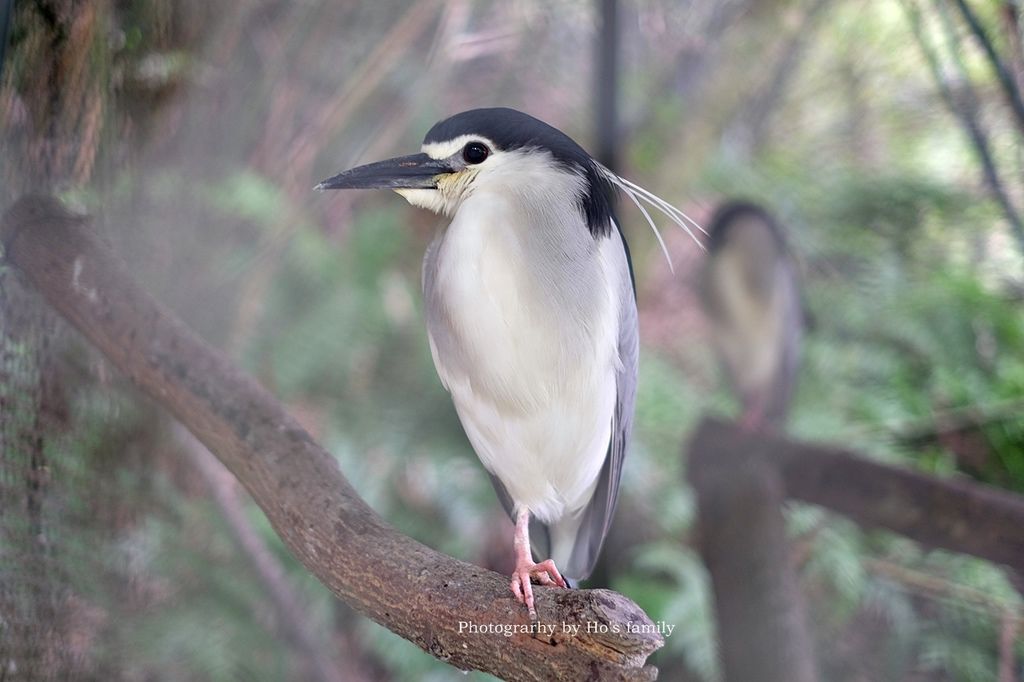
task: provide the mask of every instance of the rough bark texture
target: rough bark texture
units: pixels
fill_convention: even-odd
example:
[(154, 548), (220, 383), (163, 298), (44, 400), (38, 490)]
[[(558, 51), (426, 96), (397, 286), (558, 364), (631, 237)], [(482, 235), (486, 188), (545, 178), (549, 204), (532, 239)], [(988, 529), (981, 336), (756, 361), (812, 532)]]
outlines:
[(813, 682), (817, 679), (813, 644), (809, 635), (800, 593), (788, 546), (782, 508), (785, 495), (777, 468), (756, 449), (722, 436), (706, 422), (690, 446), (688, 476), (697, 493), (699, 520), (699, 546), (713, 585), (720, 646), (719, 651), (726, 682)]
[(819, 505), (844, 515), (863, 526), (885, 528), (929, 546), (969, 554), (1024, 571), (1024, 497), (988, 486), (957, 478), (942, 479), (876, 462), (854, 452), (831, 446), (801, 443), (778, 436), (746, 433), (721, 421), (707, 419), (700, 427), (693, 441), (692, 453), (708, 447), (720, 452), (739, 452), (763, 458), (779, 468), (787, 497)]
[[(509, 680), (587, 679), (592, 680), (653, 680), (657, 670), (643, 663), (664, 642), (649, 619), (631, 600), (606, 590), (566, 590), (536, 587), (539, 621), (554, 628), (553, 634), (468, 633), (462, 623), (527, 627), (530, 623), (525, 608), (513, 601), (504, 577), (437, 552), (393, 530), (359, 497), (328, 454), (289, 416), (271, 395), (136, 286), (117, 259), (91, 236), (84, 219), (69, 214), (58, 202), (46, 197), (25, 197), (9, 209), (0, 226), (6, 260), (105, 355), (203, 442), (245, 486), (287, 546), (312, 573), (349, 605), (454, 667), (486, 671)], [(562, 623), (581, 626), (579, 635), (566, 634)]]

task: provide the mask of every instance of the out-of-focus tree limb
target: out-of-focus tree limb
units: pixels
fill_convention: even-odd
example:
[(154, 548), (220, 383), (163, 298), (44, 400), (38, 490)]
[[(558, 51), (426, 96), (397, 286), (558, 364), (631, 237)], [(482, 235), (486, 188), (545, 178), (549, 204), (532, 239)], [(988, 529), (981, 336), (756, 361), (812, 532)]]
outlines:
[(920, 10), (912, 0), (908, 0), (904, 3), (914, 36), (928, 65), (943, 100), (954, 116), (959, 119), (973, 146), (982, 168), (983, 176), (991, 194), (1002, 209), (1022, 252), (1024, 252), (1024, 224), (1006, 192), (993, 157), (988, 137), (981, 125), (977, 110), (977, 99), (973, 89), (967, 81), (962, 85), (960, 97), (956, 95), (943, 74), (938, 55), (925, 35)]
[(1019, 571), (1024, 570), (1024, 497), (995, 488), (957, 478), (943, 479), (873, 461), (853, 451), (831, 446), (803, 443), (764, 433), (750, 434), (719, 420), (707, 419), (698, 430), (691, 450), (697, 451), (702, 442), (716, 443), (718, 451), (733, 450), (752, 453), (769, 461), (779, 468), (787, 497), (822, 506), (845, 516), (862, 526), (884, 528), (932, 547), (968, 554), (1009, 566)]
[(955, 0), (956, 5), (976, 40), (982, 48), (996, 74), (1020, 131), (1024, 135), (1024, 101), (1022, 101), (1021, 94), (1012, 75), (996, 51), (992, 41), (976, 15), (965, 0)]
[(941, 435), (969, 430), (979, 430), (993, 423), (1018, 419), (1024, 414), (1024, 400), (1014, 399), (987, 405), (973, 405), (936, 411), (930, 417), (908, 421), (891, 423), (887, 428), (898, 441), (913, 446), (918, 446), (935, 442)]
[(1012, 65), (1018, 92), (1024, 91), (1024, 37), (1021, 33), (1020, 10), (1014, 0), (1003, 0), (1001, 11), (1007, 39), (1010, 46), (1010, 61)]
[(786, 496), (778, 468), (758, 450), (739, 446), (722, 432), (725, 424), (705, 421), (691, 442), (688, 451), (687, 476), (696, 493), (698, 510), (698, 545), (713, 586), (721, 663), (726, 682), (814, 682), (818, 680), (813, 645), (789, 548), (782, 508)]
[(756, 154), (764, 143), (772, 115), (784, 99), (790, 83), (798, 73), (801, 61), (819, 23), (818, 18), (833, 0), (813, 0), (804, 12), (795, 30), (785, 36), (783, 48), (764, 86), (755, 91), (740, 114), (729, 125), (735, 152), (744, 159)]
[(961, 608), (969, 608), (987, 617), (998, 621), (1004, 619), (1007, 615), (1019, 621), (1022, 616), (1019, 607), (984, 591), (951, 581), (943, 577), (926, 573), (889, 561), (872, 557), (864, 557), (862, 563), (869, 572), (879, 577), (899, 584), (908, 591), (926, 598), (954, 602)]
[[(595, 680), (653, 680), (657, 670), (644, 664), (648, 655), (664, 643), (648, 617), (629, 599), (610, 591), (536, 588), (539, 623), (552, 628), (541, 632), (510, 594), (506, 578), (432, 550), (391, 528), (365, 503), (326, 453), (269, 393), (201, 339), (136, 285), (113, 254), (90, 234), (84, 219), (70, 214), (54, 199), (26, 196), (9, 209), (0, 223), (0, 238), (6, 259), (50, 304), (149, 395), (167, 409), (214, 453), (250, 492), (290, 551), (323, 583), (350, 606), (454, 667), (486, 671), (508, 680), (584, 679)], [(566, 632), (563, 624), (580, 626), (579, 635)], [(469, 632), (469, 623), (485, 631)]]
[(1014, 665), (1016, 636), (1022, 620), (1022, 615), (1019, 607), (996, 598), (984, 591), (948, 581), (941, 577), (920, 572), (888, 561), (868, 557), (863, 560), (866, 569), (879, 577), (898, 583), (905, 589), (925, 598), (954, 601), (959, 608), (971, 608), (998, 624), (1000, 633), (999, 644), (999, 682), (1015, 682)]
[(655, 78), (655, 85), (648, 96), (643, 99), (648, 104), (628, 117), (624, 114), (619, 126), (620, 138), (618, 145), (621, 150), (629, 147), (631, 138), (639, 132), (650, 128), (656, 121), (656, 109), (654, 105), (664, 94), (669, 93), (682, 100), (699, 99), (701, 88), (710, 72), (709, 66), (713, 64), (715, 55), (724, 43), (724, 37), (728, 30), (735, 27), (744, 13), (756, 4), (750, 0), (738, 0), (734, 2), (709, 3), (709, 8), (693, 38), (676, 47), (676, 55), (667, 69)]
[(264, 543), (247, 518), (232, 475), (224, 467), (190, 432), (179, 426), (175, 430), (175, 437), (191, 464), (205, 481), (237, 545), (251, 565), (270, 599), (278, 628), (295, 648), (305, 669), (302, 679), (314, 679), (320, 682), (342, 682), (347, 679), (325, 650), (302, 611), (302, 602), (289, 583), (282, 566)]

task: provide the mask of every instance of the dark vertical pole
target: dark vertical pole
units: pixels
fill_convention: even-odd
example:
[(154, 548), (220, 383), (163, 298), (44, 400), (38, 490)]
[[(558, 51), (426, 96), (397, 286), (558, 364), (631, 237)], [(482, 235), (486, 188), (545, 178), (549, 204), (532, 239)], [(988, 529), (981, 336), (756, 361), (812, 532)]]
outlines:
[(11, 20), (13, 0), (0, 0), (0, 79), (3, 75), (3, 70), (4, 60), (9, 33), (9, 27)]
[[(617, 124), (618, 60), (619, 36), (617, 0), (595, 0), (595, 7), (599, 15), (599, 26), (594, 48), (594, 123), (595, 129), (593, 137), (595, 158), (613, 172), (618, 170), (617, 150), (618, 146)], [(609, 584), (608, 562), (603, 556), (597, 564), (588, 584), (604, 586)]]
[(687, 475), (697, 494), (700, 551), (710, 574), (714, 595), (722, 666), (725, 682), (814, 682), (817, 678), (812, 642), (806, 625), (802, 599), (791, 561), (782, 509), (784, 491), (780, 473), (764, 452), (734, 443), (709, 429), (701, 428), (691, 444)]
[(600, 32), (596, 47), (596, 119), (597, 159), (612, 171), (617, 170), (618, 112), (617, 113), (619, 32), (617, 0), (596, 0), (600, 11)]

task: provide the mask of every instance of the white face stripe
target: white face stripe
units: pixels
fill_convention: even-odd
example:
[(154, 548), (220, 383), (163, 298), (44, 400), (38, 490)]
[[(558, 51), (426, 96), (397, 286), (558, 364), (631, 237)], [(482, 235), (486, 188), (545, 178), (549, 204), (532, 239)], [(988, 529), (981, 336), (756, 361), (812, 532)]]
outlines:
[(459, 151), (470, 141), (478, 141), (484, 143), (492, 152), (496, 150), (496, 146), (493, 141), (480, 135), (462, 135), (451, 140), (424, 144), (420, 150), (433, 159), (444, 159), (453, 155)]

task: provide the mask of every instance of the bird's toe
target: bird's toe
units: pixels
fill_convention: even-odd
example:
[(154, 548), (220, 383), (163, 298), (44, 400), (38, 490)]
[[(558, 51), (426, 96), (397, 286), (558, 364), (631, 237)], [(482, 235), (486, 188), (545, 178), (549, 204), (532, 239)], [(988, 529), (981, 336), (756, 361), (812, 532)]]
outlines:
[(566, 588), (567, 584), (552, 560), (549, 559), (536, 564), (526, 563), (517, 566), (512, 576), (510, 587), (517, 601), (527, 606), (531, 619), (535, 619), (536, 615), (532, 585), (533, 580), (544, 586), (555, 586)]
[(530, 567), (518, 567), (513, 574), (510, 586), (513, 593), (517, 601), (526, 605), (531, 619), (536, 619), (536, 614), (531, 579)]
[(563, 588), (567, 587), (567, 583), (560, 573), (552, 559), (549, 559), (534, 565), (532, 572), (543, 585), (554, 584)]

